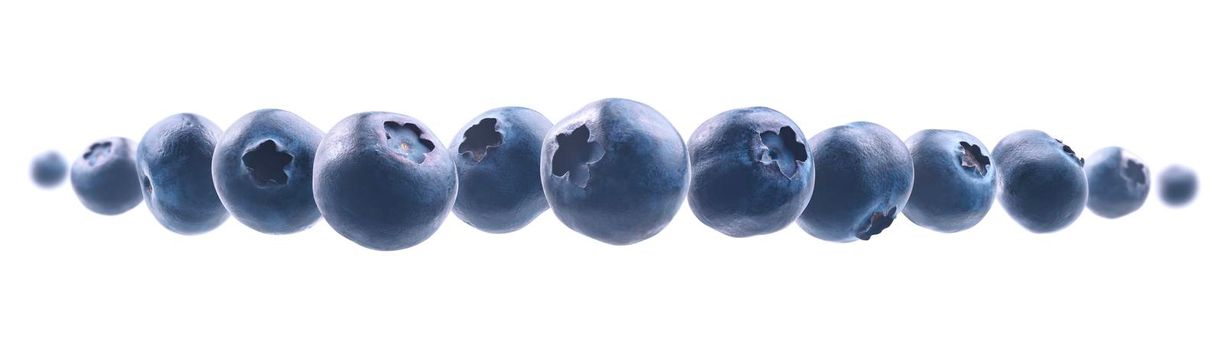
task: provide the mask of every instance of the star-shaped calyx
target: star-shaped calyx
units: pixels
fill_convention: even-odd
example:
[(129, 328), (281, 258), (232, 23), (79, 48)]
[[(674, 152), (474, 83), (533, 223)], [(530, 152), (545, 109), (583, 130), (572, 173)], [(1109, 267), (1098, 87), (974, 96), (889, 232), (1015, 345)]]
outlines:
[(556, 136), (557, 147), (553, 155), (552, 164), (552, 174), (556, 176), (568, 176), (568, 180), (580, 188), (585, 188), (590, 178), (590, 166), (598, 161), (604, 156), (605, 150), (596, 142), (590, 139), (590, 130), (583, 124), (569, 133), (563, 133)]

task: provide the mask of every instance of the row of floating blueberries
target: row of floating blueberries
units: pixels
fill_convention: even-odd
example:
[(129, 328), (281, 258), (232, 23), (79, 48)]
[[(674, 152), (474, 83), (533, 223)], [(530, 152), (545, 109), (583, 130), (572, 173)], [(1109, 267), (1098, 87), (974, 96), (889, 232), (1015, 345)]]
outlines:
[[(307, 229), (322, 216), (338, 233), (367, 248), (392, 251), (413, 246), (433, 235), (450, 211), (470, 225), (491, 233), (517, 231), (550, 207), (564, 225), (597, 240), (616, 245), (633, 244), (658, 234), (677, 212), (686, 194), (693, 213), (705, 224), (729, 236), (744, 237), (775, 232), (795, 221), (814, 237), (839, 242), (866, 240), (887, 228), (900, 212), (920, 226), (945, 233), (965, 230), (980, 222), (996, 198), (1017, 222), (1032, 232), (1052, 232), (1070, 225), (1086, 207), (1103, 217), (1116, 218), (1141, 208), (1151, 187), (1149, 171), (1139, 158), (1117, 147), (1102, 149), (1084, 161), (1070, 147), (1040, 131), (1020, 131), (1003, 138), (991, 153), (977, 137), (956, 130), (924, 130), (903, 141), (881, 125), (860, 122), (834, 127), (807, 139), (792, 119), (770, 108), (758, 107), (725, 111), (702, 124), (686, 143), (672, 125), (652, 107), (623, 98), (595, 101), (555, 125), (536, 111), (518, 107), (496, 108), (474, 118), (447, 148), (419, 119), (388, 112), (362, 112), (342, 120), (326, 134), (295, 114), (275, 109), (259, 110), (242, 117), (224, 133), (210, 120), (194, 114), (175, 114), (155, 124), (135, 147), (125, 137), (95, 141), (71, 166), (71, 183), (82, 204), (92, 211), (110, 216), (126, 212), (143, 200), (161, 225), (182, 235), (211, 231), (230, 216), (263, 233), (284, 234)], [(1182, 205), (1193, 199), (1197, 178), (1189, 168), (1173, 166), (1161, 175), (1161, 195), (1171, 205)], [(36, 157), (33, 174), (38, 183), (49, 187), (62, 180), (67, 168), (56, 153)]]

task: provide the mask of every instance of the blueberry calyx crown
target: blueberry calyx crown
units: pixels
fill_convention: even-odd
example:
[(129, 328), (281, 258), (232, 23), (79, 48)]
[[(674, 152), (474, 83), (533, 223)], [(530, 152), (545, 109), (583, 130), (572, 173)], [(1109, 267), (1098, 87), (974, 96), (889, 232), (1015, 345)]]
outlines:
[(987, 174), (989, 165), (991, 164), (990, 158), (982, 153), (980, 146), (962, 141), (959, 143), (962, 150), (961, 163), (961, 167), (974, 169), (979, 176), (983, 176)]
[(87, 151), (83, 154), (83, 158), (87, 161), (90, 166), (96, 165), (96, 164), (102, 156), (111, 153), (112, 143), (109, 141), (102, 141), (91, 145)]
[(292, 161), (294, 157), (280, 149), (280, 148), (273, 140), (264, 140), (253, 149), (245, 153), (241, 159), (244, 166), (246, 167), (252, 178), (258, 186), (267, 186), (282, 185), (286, 184), (288, 180), (288, 176), (285, 169)]
[(782, 126), (778, 132), (768, 131), (759, 134), (762, 145), (758, 158), (761, 163), (775, 163), (784, 176), (792, 179), (798, 171), (799, 165), (807, 160), (806, 146), (799, 140), (795, 131), (788, 126)]
[(1139, 186), (1147, 184), (1147, 177), (1145, 171), (1145, 167), (1142, 163), (1132, 159), (1126, 159), (1121, 173), (1122, 177), (1129, 181), (1132, 186)]
[(459, 147), (459, 154), (470, 154), (477, 163), (483, 160), (490, 149), (498, 147), (502, 144), (503, 140), (502, 134), (496, 130), (497, 119), (493, 118), (484, 118), (464, 132), (464, 139)]
[(880, 233), (891, 225), (896, 217), (896, 207), (891, 207), (886, 213), (882, 212), (875, 212), (870, 217), (866, 229), (856, 234), (855, 237), (861, 240), (869, 240), (871, 236), (876, 235)]
[(1071, 147), (1067, 145), (1059, 139), (1054, 140), (1059, 143), (1062, 147), (1062, 151), (1073, 159), (1077, 161), (1078, 165), (1084, 166), (1085, 162), (1084, 158), (1078, 157), (1075, 151)]
[(423, 137), (424, 132), (420, 127), (412, 123), (406, 123), (400, 124), (393, 121), (388, 121), (384, 123), (387, 144), (394, 152), (406, 157), (413, 162), (419, 164), (423, 163), (427, 153), (433, 151), (435, 147), (433, 143)]
[(590, 165), (595, 163), (603, 157), (605, 150), (596, 142), (590, 139), (590, 131), (586, 125), (581, 125), (569, 133), (561, 133), (556, 136), (557, 147), (554, 153), (552, 161), (552, 175), (560, 177), (568, 174), (569, 181), (581, 188), (585, 188), (589, 180), (590, 174)]

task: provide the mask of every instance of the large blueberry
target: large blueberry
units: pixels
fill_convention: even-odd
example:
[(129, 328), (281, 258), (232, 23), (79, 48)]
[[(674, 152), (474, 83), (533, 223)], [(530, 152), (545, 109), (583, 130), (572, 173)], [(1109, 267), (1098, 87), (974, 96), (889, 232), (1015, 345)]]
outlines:
[(146, 132), (137, 148), (136, 163), (145, 202), (156, 219), (167, 229), (182, 234), (196, 234), (209, 231), (220, 225), (229, 217), (216, 192), (212, 179), (211, 164), (217, 138), (221, 135), (221, 131), (213, 122), (199, 115), (184, 113), (170, 116), (157, 123)]
[(320, 216), (312, 193), (313, 163), (316, 149), (322, 138), (322, 131), (291, 112), (275, 109), (264, 109), (247, 114), (228, 128), (218, 143), (212, 162), (212, 172), (217, 191), (223, 204), (238, 221), (260, 232), (275, 234), (293, 233), (310, 227)]
[(994, 162), (998, 169), (1001, 190), (999, 201), (1012, 218), (1028, 230), (1037, 233), (1046, 233), (1059, 230), (1071, 224), (1079, 217), (1085, 206), (1088, 192), (1088, 185), (1083, 169), (1083, 162), (1069, 146), (1043, 132), (1034, 130), (1025, 130), (1011, 134), (1002, 139), (994, 149)]
[(343, 119), (325, 135), (317, 151), (314, 168), (314, 196), (323, 217), (333, 229), (350, 240), (370, 249), (389, 251), (411, 247), (430, 237), (444, 221), (456, 198), (457, 177), (454, 163), (442, 144), (423, 123), (409, 116), (386, 112), (364, 112)]
[(628, 245), (650, 238), (662, 230), (675, 215), (683, 201), (688, 185), (688, 155), (681, 136), (661, 114), (645, 104), (625, 99), (605, 99), (588, 104), (553, 127), (545, 138), (540, 166), (544, 191), (552, 210), (563, 223), (574, 230), (603, 242), (616, 245)]
[(856, 122), (826, 130), (812, 137), (808, 143), (811, 148), (813, 169), (815, 173), (815, 187), (809, 203), (798, 219), (799, 226), (813, 236), (833, 242), (849, 242), (857, 240), (867, 240), (889, 227), (906, 203), (913, 187), (914, 173), (913, 161), (903, 141), (885, 127), (869, 122)]
[(1116, 218), (1124, 216), (1137, 210), (1144, 204), (1150, 189), (1150, 175), (1149, 170), (1139, 158), (1130, 152), (1119, 147), (1108, 147), (1094, 153), (1086, 159), (1084, 170), (1087, 177), (1089, 190), (1087, 207), (1098, 215), (1107, 218)]
[(1187, 205), (1195, 198), (1198, 187), (1198, 182), (1196, 174), (1192, 169), (1181, 165), (1173, 165), (1164, 170), (1159, 176), (1161, 198), (1167, 204), (1174, 207)]
[(120, 137), (115, 137), (97, 141), (89, 146), (83, 154), (73, 162), (71, 172), (71, 182), (76, 195), (85, 207), (96, 213), (107, 215), (115, 215), (123, 213), (138, 205), (143, 198), (132, 145), (130, 140)]
[(549, 120), (535, 110), (519, 107), (504, 107), (485, 112), (471, 121), (466, 128), (458, 133), (450, 145), (450, 155), (455, 161), (459, 183), (458, 192), (453, 211), (461, 220), (478, 229), (493, 233), (501, 233), (515, 231), (525, 226), (549, 207), (542, 189), (539, 164), (543, 139), (553, 125)]
[(59, 153), (54, 151), (47, 151), (35, 157), (31, 166), (31, 176), (36, 184), (43, 188), (51, 188), (59, 185), (65, 179), (67, 172), (67, 166), (65, 161)]
[(689, 140), (692, 171), (691, 187), (688, 193), (688, 203), (696, 217), (708, 226), (732, 237), (745, 237), (775, 232), (793, 223), (809, 202), (814, 184), (810, 153), (801, 130), (792, 120), (780, 112), (764, 107), (753, 107), (727, 111), (717, 115), (700, 125)]
[(990, 210), (995, 197), (996, 181), (995, 166), (991, 163), (989, 150), (978, 138), (964, 132), (952, 130), (924, 130), (912, 135), (906, 142), (914, 163), (914, 183), (912, 193), (902, 212), (915, 224), (937, 231), (951, 233), (971, 228), (980, 222)]

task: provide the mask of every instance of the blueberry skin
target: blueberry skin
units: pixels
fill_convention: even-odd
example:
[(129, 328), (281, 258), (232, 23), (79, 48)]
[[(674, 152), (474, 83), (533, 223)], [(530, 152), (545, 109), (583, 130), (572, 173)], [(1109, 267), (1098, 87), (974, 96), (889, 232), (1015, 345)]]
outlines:
[(54, 151), (47, 151), (35, 157), (31, 166), (31, 176), (37, 186), (44, 188), (52, 188), (58, 186), (65, 179), (67, 172), (67, 166), (65, 161), (59, 153)]
[(542, 188), (539, 164), (543, 139), (552, 126), (552, 122), (536, 111), (520, 107), (504, 107), (487, 111), (470, 121), (467, 127), (455, 135), (449, 149), (450, 155), (455, 161), (459, 183), (458, 192), (453, 211), (458, 218), (475, 228), (491, 233), (504, 233), (518, 230), (527, 225), (549, 207)]
[(143, 199), (135, 158), (131, 141), (120, 136), (96, 141), (73, 162), (71, 170), (71, 183), (78, 198), (86, 208), (96, 213), (106, 215), (117, 215), (125, 212), (140, 204)]
[(1071, 148), (1043, 132), (1034, 130), (1025, 130), (1010, 134), (1000, 141), (994, 150), (994, 162), (997, 166), (1001, 190), (998, 200), (1013, 219), (1030, 231), (1036, 233), (1047, 233), (1057, 231), (1073, 223), (1080, 215), (1085, 207), (1088, 194), (1088, 184), (1083, 168), (1083, 160), (1077, 156)]
[(869, 239), (889, 226), (905, 205), (911, 193), (914, 179), (914, 166), (909, 151), (903, 141), (885, 127), (869, 122), (856, 122), (825, 130), (812, 137), (807, 144), (811, 147), (813, 169), (815, 173), (815, 186), (810, 202), (798, 219), (799, 226), (813, 236), (827, 241), (846, 242)]
[(1150, 189), (1150, 175), (1149, 170), (1137, 156), (1119, 147), (1108, 147), (1094, 153), (1086, 159), (1084, 170), (1088, 180), (1088, 196), (1087, 207), (1096, 214), (1105, 218), (1118, 218), (1136, 211), (1144, 204)]
[(188, 235), (204, 233), (221, 225), (229, 216), (214, 187), (211, 169), (212, 159), (217, 139), (221, 134), (220, 129), (211, 121), (199, 115), (184, 113), (170, 116), (157, 123), (145, 133), (136, 151), (136, 162), (145, 202), (155, 218), (166, 228), (179, 234)]
[(806, 137), (792, 120), (780, 112), (764, 107), (753, 107), (727, 111), (717, 115), (700, 125), (689, 139), (689, 149), (692, 167), (691, 187), (688, 193), (688, 204), (698, 219), (708, 226), (731, 237), (747, 237), (775, 232), (784, 228), (796, 220), (810, 200), (814, 185), (810, 151), (805, 143)]
[(989, 150), (978, 138), (964, 132), (952, 130), (922, 130), (910, 137), (906, 142), (914, 163), (914, 182), (912, 194), (903, 209), (904, 215), (917, 225), (940, 232), (951, 233), (965, 230), (978, 224), (991, 209), (995, 197), (997, 181), (995, 167), (991, 162)]
[(412, 247), (430, 237), (444, 221), (456, 199), (457, 179), (455, 164), (443, 145), (423, 123), (409, 116), (386, 112), (364, 112), (347, 117), (332, 128), (324, 137), (317, 150), (314, 168), (314, 195), (323, 217), (332, 228), (351, 241), (370, 249), (388, 251)]
[(540, 170), (545, 194), (555, 214), (568, 227), (592, 238), (613, 245), (630, 245), (654, 236), (668, 224), (681, 206), (688, 186), (689, 172), (688, 154), (680, 134), (660, 113), (645, 104), (625, 99), (612, 98), (592, 102), (555, 125), (544, 140)]
[(1160, 175), (1159, 179), (1160, 187), (1160, 194), (1163, 201), (1170, 206), (1177, 207), (1189, 204), (1195, 198), (1198, 187), (1198, 182), (1196, 174), (1193, 170), (1187, 167), (1179, 165), (1173, 165), (1164, 170)]
[(322, 138), (322, 131), (292, 112), (276, 109), (263, 109), (245, 115), (228, 128), (218, 142), (212, 162), (212, 174), (218, 195), (226, 208), (237, 220), (256, 231), (272, 234), (285, 234), (301, 231), (313, 225), (320, 216), (312, 191), (314, 157), (316, 149)]

